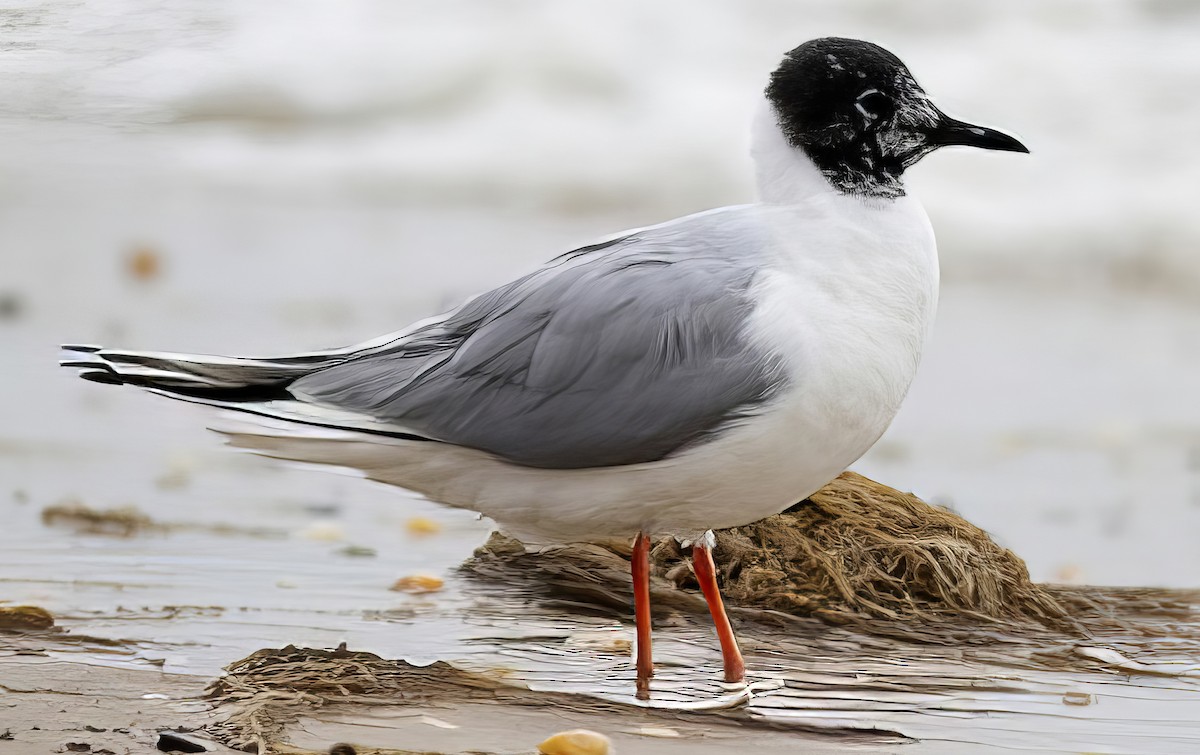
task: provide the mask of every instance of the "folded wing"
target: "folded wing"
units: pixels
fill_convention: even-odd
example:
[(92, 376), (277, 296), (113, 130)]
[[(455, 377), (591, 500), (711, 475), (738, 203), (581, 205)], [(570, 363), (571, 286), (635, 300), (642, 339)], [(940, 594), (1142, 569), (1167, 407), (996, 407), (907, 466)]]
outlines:
[(775, 360), (748, 335), (752, 291), (763, 245), (755, 226), (733, 212), (684, 219), (562, 256), (536, 272), (473, 299), (449, 315), (359, 348), (264, 360), (87, 350), (69, 365), (84, 367), (92, 379), (138, 384), (180, 397), (283, 419), (439, 441), (483, 450), (517, 464), (547, 468), (579, 468), (653, 462), (722, 430), (767, 400), (781, 381)]

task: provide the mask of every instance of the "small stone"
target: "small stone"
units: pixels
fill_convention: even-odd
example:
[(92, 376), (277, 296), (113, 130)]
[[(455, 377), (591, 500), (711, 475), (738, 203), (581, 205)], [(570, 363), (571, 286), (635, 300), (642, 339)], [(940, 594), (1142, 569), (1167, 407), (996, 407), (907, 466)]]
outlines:
[(442, 589), (444, 585), (444, 580), (438, 577), (430, 575), (412, 575), (398, 579), (389, 589), (393, 591), (406, 592), (414, 594), (436, 592)]
[(612, 748), (611, 740), (604, 735), (587, 729), (577, 729), (557, 733), (538, 744), (538, 752), (542, 755), (610, 755)]
[(158, 733), (157, 749), (164, 752), (199, 753), (211, 751), (207, 744), (200, 740), (178, 732), (164, 731)]
[(1054, 578), (1056, 582), (1063, 584), (1082, 584), (1084, 581), (1084, 572), (1081, 566), (1077, 564), (1064, 564), (1057, 569)]
[(316, 521), (311, 524), (300, 531), (299, 536), (303, 538), (316, 541), (331, 542), (341, 541), (345, 539), (345, 533), (343, 527), (338, 523), (326, 521)]
[(354, 747), (345, 743), (336, 743), (330, 747), (328, 755), (356, 755), (356, 751)]
[(315, 516), (328, 517), (335, 517), (341, 513), (341, 505), (334, 503), (309, 503), (302, 506), (302, 510)]
[(24, 305), (20, 295), (15, 292), (9, 291), (4, 291), (0, 293), (0, 320), (14, 320), (20, 317), (24, 309)]
[(148, 281), (160, 277), (162, 270), (162, 265), (159, 253), (151, 247), (143, 245), (132, 249), (126, 258), (126, 271), (131, 278), (141, 281)]
[(435, 520), (425, 517), (413, 517), (406, 521), (406, 528), (409, 534), (415, 536), (427, 536), (439, 533), (441, 530), (441, 524)]
[(1092, 695), (1088, 693), (1080, 692), (1066, 692), (1062, 698), (1062, 702), (1067, 705), (1082, 706), (1088, 706), (1093, 702)]

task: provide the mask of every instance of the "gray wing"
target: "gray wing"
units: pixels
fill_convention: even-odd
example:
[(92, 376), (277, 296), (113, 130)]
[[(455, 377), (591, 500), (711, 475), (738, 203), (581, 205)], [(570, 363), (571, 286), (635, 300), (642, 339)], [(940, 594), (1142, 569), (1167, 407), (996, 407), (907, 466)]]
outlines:
[(780, 381), (772, 357), (745, 338), (750, 292), (762, 251), (764, 233), (750, 214), (727, 211), (692, 217), (565, 255), (534, 273), (472, 300), (443, 320), (412, 334), (392, 349), (371, 353), (299, 378), (288, 390), (303, 400), (360, 413), (430, 438), (482, 450), (523, 465), (548, 468), (575, 468), (631, 464), (657, 460), (708, 435), (766, 400)]

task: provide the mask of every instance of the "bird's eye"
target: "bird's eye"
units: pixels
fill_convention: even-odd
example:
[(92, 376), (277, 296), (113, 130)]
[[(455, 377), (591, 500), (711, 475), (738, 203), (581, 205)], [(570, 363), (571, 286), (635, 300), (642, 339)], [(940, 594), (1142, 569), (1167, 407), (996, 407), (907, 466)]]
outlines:
[(869, 89), (860, 94), (855, 103), (855, 108), (865, 117), (871, 120), (885, 119), (892, 114), (894, 108), (891, 99), (876, 89)]

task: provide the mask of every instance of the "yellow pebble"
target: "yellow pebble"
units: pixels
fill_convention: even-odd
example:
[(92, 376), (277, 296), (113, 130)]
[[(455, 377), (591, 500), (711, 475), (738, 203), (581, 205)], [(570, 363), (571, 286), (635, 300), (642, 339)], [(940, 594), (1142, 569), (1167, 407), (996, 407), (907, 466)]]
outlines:
[(419, 536), (431, 535), (440, 532), (442, 526), (436, 521), (426, 517), (412, 517), (406, 523), (406, 527), (409, 534)]
[(156, 250), (147, 246), (135, 247), (126, 257), (126, 268), (130, 277), (142, 281), (146, 281), (156, 278), (160, 275), (162, 266), (160, 256)]
[(444, 586), (444, 582), (441, 578), (430, 575), (411, 575), (399, 579), (391, 586), (390, 590), (414, 593), (425, 593), (438, 591)]
[(576, 729), (555, 734), (538, 745), (538, 752), (542, 755), (610, 755), (612, 748), (611, 742), (608, 737), (599, 733), (584, 729)]
[(1064, 584), (1082, 584), (1085, 580), (1085, 575), (1082, 567), (1076, 564), (1064, 564), (1057, 569), (1054, 577), (1055, 581)]

